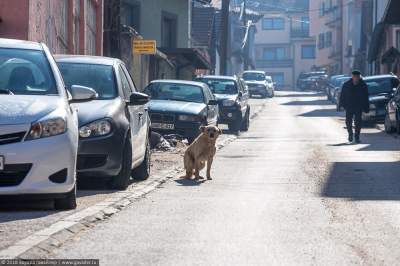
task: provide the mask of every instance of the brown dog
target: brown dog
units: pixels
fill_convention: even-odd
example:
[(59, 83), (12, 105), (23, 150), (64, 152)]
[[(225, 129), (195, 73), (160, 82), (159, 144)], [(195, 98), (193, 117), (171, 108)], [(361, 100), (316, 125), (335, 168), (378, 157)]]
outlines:
[(212, 179), (210, 174), (211, 168), (216, 151), (216, 141), (221, 133), (221, 131), (218, 127), (214, 126), (201, 126), (200, 129), (201, 133), (197, 139), (188, 147), (184, 155), (184, 166), (186, 170), (186, 178), (190, 179), (195, 173), (195, 178), (199, 179), (200, 177), (199, 172), (204, 168), (207, 160), (207, 179), (210, 180)]

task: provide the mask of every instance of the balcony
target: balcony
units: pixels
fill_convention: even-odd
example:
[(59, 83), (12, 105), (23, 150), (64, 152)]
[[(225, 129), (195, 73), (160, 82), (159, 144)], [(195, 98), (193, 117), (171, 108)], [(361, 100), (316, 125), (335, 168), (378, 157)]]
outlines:
[(256, 67), (261, 68), (266, 68), (283, 67), (293, 67), (294, 65), (294, 60), (292, 59), (286, 59), (268, 60), (263, 59), (261, 60), (257, 60), (256, 63)]
[(310, 36), (309, 29), (305, 28), (299, 28), (293, 27), (295, 28), (291, 28), (291, 38), (309, 38)]

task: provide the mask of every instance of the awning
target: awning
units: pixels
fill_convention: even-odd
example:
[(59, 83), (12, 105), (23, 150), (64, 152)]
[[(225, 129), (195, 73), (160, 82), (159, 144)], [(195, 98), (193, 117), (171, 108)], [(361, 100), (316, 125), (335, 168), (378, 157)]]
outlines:
[(199, 49), (193, 48), (159, 48), (159, 50), (168, 56), (168, 58), (178, 63), (178, 67), (193, 65), (196, 69), (212, 69), (210, 62), (207, 60), (205, 56), (201, 53)]
[(400, 24), (400, 18), (399, 14), (400, 6), (400, 1), (398, 0), (389, 0), (389, 2), (386, 8), (383, 18), (383, 22), (389, 24)]
[(385, 25), (382, 21), (375, 26), (373, 33), (368, 53), (368, 60), (370, 63), (376, 60), (379, 52), (380, 45), (381, 45), (385, 27)]

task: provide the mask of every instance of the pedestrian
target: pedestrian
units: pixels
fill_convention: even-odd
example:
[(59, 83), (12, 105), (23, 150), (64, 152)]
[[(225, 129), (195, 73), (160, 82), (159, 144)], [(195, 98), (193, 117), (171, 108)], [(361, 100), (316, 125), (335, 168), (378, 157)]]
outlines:
[[(353, 70), (351, 79), (344, 83), (342, 89), (340, 96), (339, 105), (339, 111), (343, 107), (346, 112), (346, 124), (348, 132), (348, 138), (349, 142), (353, 142), (353, 137), (356, 143), (360, 143), (360, 136), (362, 124), (362, 112), (369, 113), (369, 104), (368, 87), (362, 78), (360, 70)], [(353, 133), (353, 120), (355, 125), (355, 133)]]

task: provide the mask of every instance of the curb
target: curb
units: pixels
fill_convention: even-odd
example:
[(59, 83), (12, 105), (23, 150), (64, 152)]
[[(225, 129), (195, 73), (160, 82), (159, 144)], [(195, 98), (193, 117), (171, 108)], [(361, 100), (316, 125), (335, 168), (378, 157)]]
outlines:
[[(67, 241), (71, 239), (79, 233), (83, 232), (92, 228), (98, 223), (111, 217), (134, 203), (138, 200), (156, 189), (169, 180), (176, 177), (184, 171), (183, 167), (177, 167), (172, 170), (165, 171), (156, 177), (138, 184), (130, 190), (118, 192), (112, 196), (94, 205), (70, 215), (60, 220), (46, 228), (39, 231), (31, 235), (0, 251), (0, 260), (9, 259), (40, 259), (45, 257), (54, 250), (60, 247)], [(238, 136), (229, 136), (216, 146), (218, 151), (238, 138)], [(259, 112), (263, 111), (267, 104), (265, 101), (258, 110), (251, 115), (251, 120), (257, 117)]]

